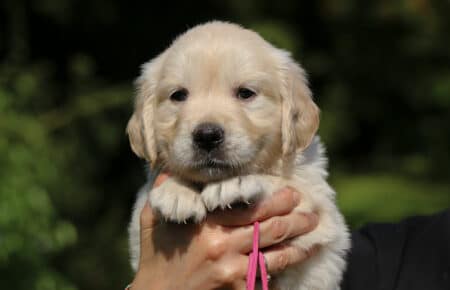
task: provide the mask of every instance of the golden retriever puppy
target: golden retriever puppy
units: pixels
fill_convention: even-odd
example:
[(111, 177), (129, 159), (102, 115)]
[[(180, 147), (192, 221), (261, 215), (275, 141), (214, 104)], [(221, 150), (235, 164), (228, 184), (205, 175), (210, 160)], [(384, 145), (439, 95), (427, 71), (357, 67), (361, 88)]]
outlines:
[(335, 192), (327, 183), (326, 159), (320, 141), (315, 135), (319, 122), (319, 111), (313, 100), (302, 68), (291, 58), (289, 53), (274, 47), (254, 32), (233, 24), (216, 21), (197, 26), (178, 37), (164, 52), (143, 66), (142, 74), (137, 81), (138, 91), (134, 111), (127, 128), (132, 148), (137, 155), (149, 161), (153, 170), (163, 170), (171, 172), (171, 177), (160, 186), (150, 191), (151, 183), (141, 189), (130, 224), (130, 241), (132, 264), (136, 268), (139, 256), (139, 214), (146, 201), (150, 200), (151, 206), (167, 219), (176, 222), (201, 221), (209, 211), (229, 206), (234, 203), (251, 201), (272, 193), (285, 186), (290, 186), (302, 193), (301, 202), (296, 210), (306, 212), (316, 211), (319, 216), (319, 224), (315, 230), (292, 241), (298, 247), (308, 249), (317, 244), (323, 245), (318, 254), (299, 266), (288, 268), (277, 276), (277, 286), (281, 289), (317, 290), (338, 289), (345, 263), (345, 255), (350, 245), (347, 228), (343, 218), (335, 204)]

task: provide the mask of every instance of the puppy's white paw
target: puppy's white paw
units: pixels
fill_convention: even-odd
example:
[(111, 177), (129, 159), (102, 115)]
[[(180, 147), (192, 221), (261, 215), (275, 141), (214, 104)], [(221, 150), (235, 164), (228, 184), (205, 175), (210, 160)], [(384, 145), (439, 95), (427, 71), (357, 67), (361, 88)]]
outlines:
[(171, 177), (159, 186), (155, 188), (150, 192), (149, 197), (151, 207), (157, 210), (165, 219), (179, 223), (186, 223), (187, 220), (192, 220), (196, 222), (203, 220), (206, 215), (206, 209), (199, 193), (184, 185), (179, 183)]
[(220, 182), (208, 184), (201, 193), (201, 196), (206, 207), (210, 211), (220, 207), (220, 208), (231, 207), (230, 205), (237, 202), (241, 202), (248, 203), (262, 197), (266, 192), (266, 186), (263, 178), (260, 178), (256, 175), (249, 175), (245, 176), (241, 176), (233, 178)]

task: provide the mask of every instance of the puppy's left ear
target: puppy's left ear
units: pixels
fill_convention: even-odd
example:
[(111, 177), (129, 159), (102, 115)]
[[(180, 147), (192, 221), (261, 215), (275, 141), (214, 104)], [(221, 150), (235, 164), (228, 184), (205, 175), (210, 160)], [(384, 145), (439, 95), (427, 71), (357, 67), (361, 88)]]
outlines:
[(319, 126), (319, 109), (313, 101), (311, 91), (308, 86), (308, 84), (304, 70), (288, 56), (285, 55), (285, 64), (282, 73), (282, 88), (281, 92), (282, 98), (282, 151), (284, 156), (292, 154), (299, 150), (305, 149), (311, 142)]
[(158, 75), (164, 59), (164, 53), (143, 65), (141, 75), (136, 81), (137, 93), (135, 101), (135, 109), (133, 114), (128, 123), (126, 131), (127, 131), (132, 149), (138, 156), (145, 159), (150, 162), (151, 167), (154, 167), (157, 160), (158, 150), (156, 144), (154, 125), (154, 114), (156, 98), (155, 91)]

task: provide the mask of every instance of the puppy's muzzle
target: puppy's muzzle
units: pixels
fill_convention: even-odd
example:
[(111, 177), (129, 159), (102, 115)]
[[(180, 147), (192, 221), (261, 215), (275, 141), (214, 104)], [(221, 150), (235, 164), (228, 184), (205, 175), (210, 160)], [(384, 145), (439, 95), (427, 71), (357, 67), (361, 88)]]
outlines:
[(222, 127), (217, 124), (211, 123), (202, 123), (197, 126), (194, 130), (192, 134), (193, 142), (194, 140), (194, 145), (198, 148), (207, 152), (210, 152), (219, 147), (223, 143), (224, 139), (224, 131)]

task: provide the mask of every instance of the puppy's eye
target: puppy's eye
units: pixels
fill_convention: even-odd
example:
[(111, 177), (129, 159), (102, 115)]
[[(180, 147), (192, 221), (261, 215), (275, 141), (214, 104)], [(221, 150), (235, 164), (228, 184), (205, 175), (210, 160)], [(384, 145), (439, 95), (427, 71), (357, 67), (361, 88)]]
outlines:
[(236, 93), (237, 98), (244, 100), (247, 100), (252, 98), (257, 95), (256, 94), (255, 92), (247, 88), (238, 88), (237, 92)]
[(179, 89), (171, 94), (170, 97), (171, 100), (177, 102), (181, 102), (186, 100), (188, 96), (188, 91), (185, 89)]

